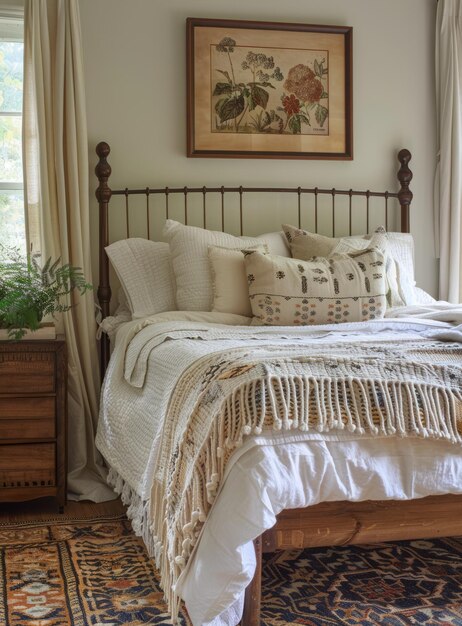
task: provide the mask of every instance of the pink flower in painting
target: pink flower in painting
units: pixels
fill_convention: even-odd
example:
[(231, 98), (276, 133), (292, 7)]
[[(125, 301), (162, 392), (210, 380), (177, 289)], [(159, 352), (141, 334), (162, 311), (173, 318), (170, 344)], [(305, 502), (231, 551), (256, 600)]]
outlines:
[(298, 97), (301, 101), (311, 103), (319, 101), (324, 90), (320, 80), (316, 76), (314, 72), (307, 66), (302, 64), (298, 64), (290, 69), (286, 80), (284, 84), (285, 89)]

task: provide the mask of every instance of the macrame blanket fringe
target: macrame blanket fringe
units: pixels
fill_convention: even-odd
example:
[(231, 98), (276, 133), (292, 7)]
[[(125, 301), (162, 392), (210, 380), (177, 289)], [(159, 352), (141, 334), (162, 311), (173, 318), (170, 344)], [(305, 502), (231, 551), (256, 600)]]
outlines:
[(127, 507), (126, 514), (132, 525), (132, 527), (136, 535), (142, 538), (146, 546), (150, 556), (154, 557), (154, 547), (150, 527), (151, 523), (149, 518), (150, 510), (150, 505), (149, 501), (144, 501), (130, 486), (120, 475), (114, 468), (110, 468), (107, 477), (107, 483), (115, 492), (121, 496), (122, 503)]
[[(142, 512), (142, 535), (152, 535), (153, 552), (161, 577), (161, 581), (173, 619), (177, 618), (180, 601), (176, 592), (176, 581), (186, 566), (198, 539), (203, 524), (218, 492), (228, 460), (235, 449), (241, 446), (245, 436), (271, 430), (279, 430), (327, 433), (331, 431), (345, 431), (359, 435), (429, 437), (461, 444), (462, 398), (460, 387), (443, 384), (449, 373), (438, 365), (431, 371), (419, 364), (410, 366), (409, 381), (402, 375), (402, 380), (370, 379), (352, 376), (333, 377), (295, 374), (288, 376), (270, 374), (238, 385), (238, 375), (235, 386), (221, 401), (218, 412), (210, 410), (220, 393), (216, 382), (202, 393), (203, 404), (197, 403), (181, 439), (175, 439), (173, 431), (164, 435), (164, 446), (175, 453), (157, 476), (152, 489), (150, 534), (146, 532), (146, 513)], [(229, 382), (233, 377), (233, 372), (223, 372), (217, 378)], [(198, 430), (205, 429), (206, 433), (202, 441), (197, 436)], [(203, 407), (209, 402), (208, 413)], [(167, 421), (175, 421), (170, 414)], [(121, 487), (123, 496), (126, 485)]]

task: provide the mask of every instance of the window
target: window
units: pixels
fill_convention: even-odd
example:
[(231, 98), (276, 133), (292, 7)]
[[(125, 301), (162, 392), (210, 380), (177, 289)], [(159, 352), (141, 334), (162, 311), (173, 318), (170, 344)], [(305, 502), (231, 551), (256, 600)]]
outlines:
[(0, 244), (19, 247), (25, 250), (26, 244), (26, 235), (24, 211), (23, 176), (22, 165), (22, 104), (23, 82), (23, 24), (22, 20), (0, 17)]

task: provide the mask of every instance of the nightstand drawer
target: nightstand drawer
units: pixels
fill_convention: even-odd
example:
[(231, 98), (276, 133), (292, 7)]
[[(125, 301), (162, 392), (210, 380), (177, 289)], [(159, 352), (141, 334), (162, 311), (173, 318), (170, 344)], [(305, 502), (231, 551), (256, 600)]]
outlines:
[(41, 443), (43, 444), (0, 445), (0, 488), (30, 487), (53, 486), (56, 484), (56, 476), (55, 457), (56, 455), (55, 444)]
[(0, 341), (0, 502), (17, 502), (52, 496), (56, 498), (61, 512), (66, 501), (66, 473), (67, 468), (66, 451), (67, 409), (67, 351), (65, 342), (61, 336), (55, 339), (42, 339), (14, 341)]
[(56, 435), (56, 402), (55, 397), (38, 397), (4, 398), (0, 397), (0, 440), (27, 439), (43, 439), (54, 438)]
[(0, 396), (0, 425), (2, 419), (32, 419), (55, 418), (55, 397), (24, 397), (8, 398)]
[(0, 393), (6, 393), (10, 394), (17, 393), (53, 393), (55, 382), (54, 376), (55, 370), (55, 358), (53, 353), (23, 352), (6, 352), (0, 355)]
[(50, 419), (43, 419), (39, 420), (29, 419), (0, 419), (0, 440), (6, 441), (11, 440), (42, 439), (53, 439), (56, 435), (56, 429), (55, 418)]

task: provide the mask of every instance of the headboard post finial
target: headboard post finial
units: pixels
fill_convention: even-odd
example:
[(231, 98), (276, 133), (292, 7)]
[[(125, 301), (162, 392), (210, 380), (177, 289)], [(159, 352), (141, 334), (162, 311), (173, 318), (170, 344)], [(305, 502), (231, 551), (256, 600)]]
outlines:
[[(99, 142), (96, 148), (96, 153), (99, 158), (98, 163), (95, 168), (95, 172), (99, 181), (99, 185), (96, 191), (96, 195), (99, 205), (99, 283), (97, 291), (97, 295), (103, 318), (109, 315), (111, 295), (111, 291), (109, 279), (109, 260), (105, 251), (105, 247), (109, 244), (108, 219), (108, 207), (112, 192), (108, 184), (108, 180), (112, 171), (107, 159), (110, 152), (110, 146), (105, 142)], [(107, 334), (103, 333), (101, 340), (101, 360), (100, 364), (102, 376), (104, 375), (109, 360), (110, 352), (109, 339)]]
[(400, 168), (397, 175), (401, 187), (398, 193), (398, 197), (401, 207), (401, 232), (410, 233), (410, 213), (409, 209), (413, 196), (413, 194), (409, 187), (413, 174), (408, 165), (408, 164), (412, 157), (411, 152), (406, 149), (402, 149), (398, 154), (398, 159), (400, 163)]

